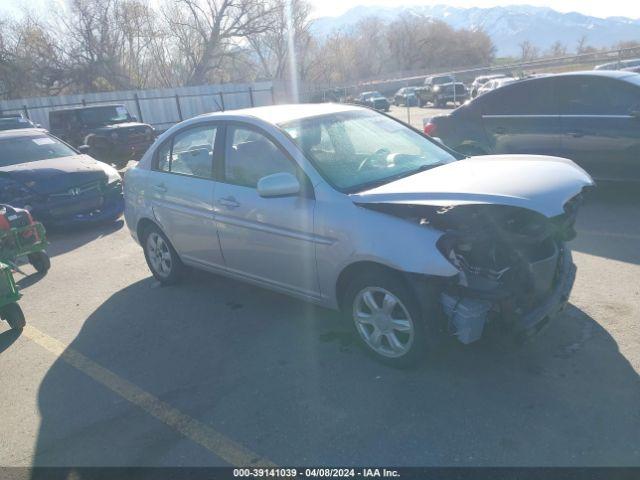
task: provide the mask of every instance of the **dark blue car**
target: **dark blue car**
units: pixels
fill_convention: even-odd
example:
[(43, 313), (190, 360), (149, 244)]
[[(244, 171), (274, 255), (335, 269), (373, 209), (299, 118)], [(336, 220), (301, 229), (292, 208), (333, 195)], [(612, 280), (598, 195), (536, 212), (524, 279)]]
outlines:
[(621, 71), (589, 71), (542, 76), (515, 82), (484, 94), (446, 115), (433, 117), (424, 123), (424, 133), (440, 138), (447, 146), (467, 155), (500, 154), (537, 154), (564, 157), (572, 160), (598, 180), (640, 182), (640, 74)]
[(55, 137), (42, 130), (34, 129), (0, 131), (0, 203), (5, 203), (30, 210), (34, 218), (49, 227), (60, 227), (114, 220), (123, 213), (122, 178), (116, 169), (79, 152)]

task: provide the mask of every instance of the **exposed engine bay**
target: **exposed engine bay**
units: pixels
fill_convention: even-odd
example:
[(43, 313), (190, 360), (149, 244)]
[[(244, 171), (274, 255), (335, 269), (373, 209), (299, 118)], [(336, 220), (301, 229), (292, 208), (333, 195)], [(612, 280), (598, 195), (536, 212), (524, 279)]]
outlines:
[(519, 207), (491, 204), (477, 204), (446, 207), (422, 205), (383, 203), (369, 204), (363, 206), (406, 219), (445, 232), (437, 244), (438, 250), (458, 269), (459, 274), (444, 283), (440, 296), (440, 302), (450, 330), (462, 343), (472, 343), (480, 338), (487, 323), (497, 325), (523, 338), (541, 330), (553, 314), (564, 307), (575, 278), (575, 271), (570, 252), (564, 243), (575, 237), (574, 225), (578, 209), (582, 201), (581, 195), (577, 195), (564, 204), (564, 214), (549, 218), (535, 211)]

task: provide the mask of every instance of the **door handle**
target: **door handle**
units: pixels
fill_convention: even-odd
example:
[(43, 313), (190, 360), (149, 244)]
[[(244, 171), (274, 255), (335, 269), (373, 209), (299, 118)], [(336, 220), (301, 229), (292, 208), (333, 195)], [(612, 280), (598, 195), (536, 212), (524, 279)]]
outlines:
[(231, 196), (219, 199), (218, 203), (228, 208), (236, 208), (240, 206), (240, 203), (232, 196)]
[(167, 190), (166, 184), (162, 183), (160, 184), (153, 185), (153, 189), (161, 193), (165, 193)]
[(498, 127), (495, 129), (495, 133), (498, 134), (502, 134), (506, 133), (506, 129), (503, 127)]
[(569, 132), (567, 135), (568, 135), (574, 138), (580, 138), (585, 136), (583, 135), (585, 135), (583, 131), (577, 131), (573, 132)]

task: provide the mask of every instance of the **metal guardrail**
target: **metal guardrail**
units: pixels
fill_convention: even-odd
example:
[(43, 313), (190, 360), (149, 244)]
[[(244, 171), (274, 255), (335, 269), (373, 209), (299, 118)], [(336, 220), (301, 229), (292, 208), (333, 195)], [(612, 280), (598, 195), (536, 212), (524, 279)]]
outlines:
[(631, 58), (640, 58), (640, 47), (628, 48), (549, 58), (541, 58), (524, 62), (515, 62), (506, 64), (477, 66), (461, 69), (438, 69), (403, 72), (395, 75), (364, 79), (354, 83), (340, 84), (333, 86), (326, 85), (310, 88), (304, 93), (308, 99), (314, 99), (326, 98), (328, 92), (341, 92), (345, 97), (367, 90), (378, 90), (397, 89), (403, 86), (413, 86), (418, 84), (428, 76), (437, 75), (451, 75), (459, 79), (471, 82), (475, 76), (494, 73), (517, 72), (527, 73), (537, 69), (541, 69), (587, 65), (594, 66), (600, 64), (625, 60)]

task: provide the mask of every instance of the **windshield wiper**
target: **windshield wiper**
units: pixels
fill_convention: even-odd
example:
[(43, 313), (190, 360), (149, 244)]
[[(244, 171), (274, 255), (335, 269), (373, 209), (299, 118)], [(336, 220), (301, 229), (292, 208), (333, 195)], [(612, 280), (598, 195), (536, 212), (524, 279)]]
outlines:
[(399, 174), (370, 182), (353, 187), (346, 193), (356, 193), (371, 189), (404, 178), (430, 169), (439, 166), (443, 164), (442, 162), (438, 162), (431, 164), (425, 164), (415, 169), (400, 173)]

